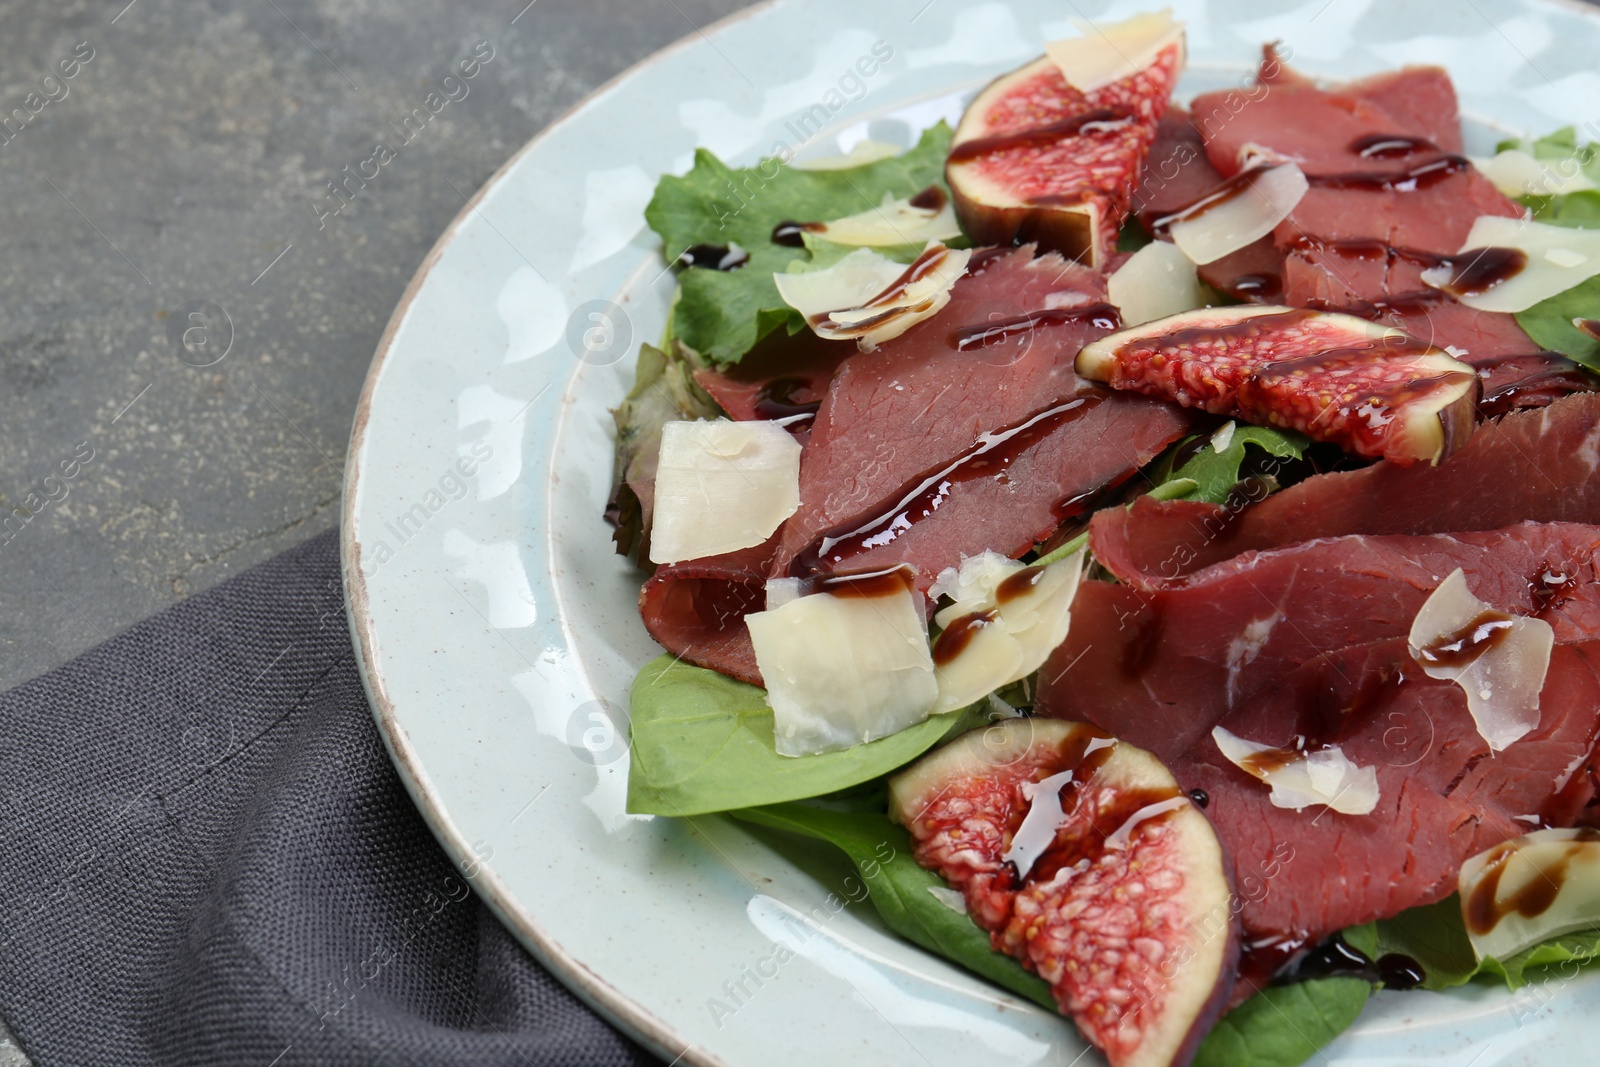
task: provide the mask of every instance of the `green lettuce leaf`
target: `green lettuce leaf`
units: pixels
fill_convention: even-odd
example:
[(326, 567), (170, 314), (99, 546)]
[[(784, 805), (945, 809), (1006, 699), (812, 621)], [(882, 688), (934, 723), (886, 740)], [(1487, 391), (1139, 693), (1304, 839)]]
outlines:
[(1593, 181), (1600, 182), (1600, 153), (1591, 145), (1578, 143), (1575, 127), (1568, 126), (1536, 140), (1509, 139), (1498, 142), (1496, 152), (1519, 149), (1527, 153), (1537, 160), (1547, 163), (1560, 163), (1570, 159)]
[[(1600, 342), (1577, 330), (1572, 323), (1573, 318), (1600, 318), (1600, 276), (1595, 276), (1576, 286), (1539, 303), (1515, 316), (1519, 325), (1535, 342), (1548, 349), (1562, 353), (1593, 371), (1600, 372)], [(1600, 191), (1583, 191), (1555, 197), (1530, 197), (1523, 200), (1532, 207), (1536, 221), (1575, 228), (1600, 229)], [(1600, 168), (1600, 163), (1595, 163), (1591, 151), (1591, 164)]]
[(749, 251), (750, 259), (737, 270), (686, 269), (679, 273), (680, 293), (673, 317), (676, 337), (719, 365), (737, 362), (762, 337), (781, 326), (793, 332), (805, 327), (799, 315), (782, 302), (771, 276), (809, 258), (808, 252), (771, 241), (772, 228), (782, 221), (829, 221), (876, 207), (886, 192), (904, 198), (942, 181), (952, 131), (943, 121), (924, 133), (918, 144), (900, 156), (841, 170), (803, 170), (770, 158), (748, 168), (731, 168), (705, 149), (697, 151), (693, 168), (684, 176), (663, 176), (645, 213), (649, 225), (662, 239), (667, 257), (675, 257), (694, 244), (737, 245)]
[(987, 719), (979, 704), (966, 711), (936, 716), (888, 737), (841, 751), (801, 757), (782, 756), (775, 751), (773, 713), (762, 690), (664, 654), (644, 667), (633, 684), (630, 715), (630, 767), (627, 804), (629, 812), (684, 816), (777, 803), (832, 793), (875, 779), (913, 760), (934, 745)]
[(914, 860), (909, 835), (882, 813), (838, 812), (799, 803), (730, 812), (733, 818), (826, 841), (844, 851), (856, 865), (877, 911), (891, 930), (913, 942), (1055, 1012), (1056, 1008), (1048, 985), (1013, 958), (993, 950), (988, 935), (964, 913), (951, 909), (929, 890), (948, 888), (940, 876), (919, 866)]

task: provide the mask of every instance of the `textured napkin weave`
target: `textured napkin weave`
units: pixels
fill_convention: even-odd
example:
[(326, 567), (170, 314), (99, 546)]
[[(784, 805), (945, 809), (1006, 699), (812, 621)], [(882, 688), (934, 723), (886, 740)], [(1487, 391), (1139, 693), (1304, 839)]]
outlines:
[(359, 680), (340, 596), (336, 538), (332, 531), (151, 619), (44, 677), (0, 696), (0, 773), (5, 831), (0, 836), (0, 1011), (38, 1067), (175, 1065), (623, 1065), (655, 1062), (584, 1007), (530, 957), (486, 910), (428, 832), (385, 755)]

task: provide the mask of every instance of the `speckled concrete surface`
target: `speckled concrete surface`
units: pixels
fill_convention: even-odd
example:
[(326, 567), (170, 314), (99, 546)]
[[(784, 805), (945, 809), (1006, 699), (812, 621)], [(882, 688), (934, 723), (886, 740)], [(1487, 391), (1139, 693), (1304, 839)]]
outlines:
[[(539, 0), (523, 9), (524, 0), (135, 0), (133, 4), (10, 0), (0, 10), (0, 196), (0, 516), (12, 516), (0, 536), (0, 688), (44, 672), (148, 615), (336, 523), (345, 445), (358, 393), (382, 327), (422, 257), (465, 200), (515, 149), (593, 89), (658, 48), (744, 6), (748, 0)], [(377, 140), (399, 145), (398, 127), (460, 59), (484, 55), (480, 41), (493, 50), (466, 89), (414, 134), (336, 216), (327, 184), (370, 157)], [(0, 1026), (0, 1067), (27, 1064)]]
[[(23, 108), (0, 151), (0, 379), (5, 415), (0, 434), (0, 515), (14, 515), (0, 535), (0, 688), (43, 672), (132, 623), (335, 523), (351, 414), (376, 340), (406, 283), (435, 238), (472, 192), (522, 143), (604, 81), (661, 46), (746, 5), (738, 0), (539, 0), (514, 21), (525, 0), (295, 0), (37, 4), (0, 3), (0, 114)], [(480, 41), (493, 50), (462, 98), (449, 103), (335, 216), (327, 184), (370, 157), (375, 142), (400, 143), (396, 127)]]

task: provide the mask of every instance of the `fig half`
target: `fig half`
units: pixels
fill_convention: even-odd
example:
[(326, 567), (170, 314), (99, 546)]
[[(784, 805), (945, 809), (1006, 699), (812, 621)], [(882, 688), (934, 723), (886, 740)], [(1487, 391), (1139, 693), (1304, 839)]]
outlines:
[(1047, 56), (997, 79), (982, 91), (966, 111), (954, 137), (946, 172), (957, 216), (966, 234), (978, 245), (1036, 244), (1101, 269), (1116, 246), (1117, 232), (1128, 212), (1132, 191), (1183, 60), (1181, 38), (1163, 47), (1146, 69), (1085, 93), (1071, 85), (1056, 62)]
[(993, 947), (1018, 958), (1050, 984), (1058, 1005), (1115, 1067), (1164, 1067), (1187, 1064), (1229, 997), (1235, 980), (1238, 951), (1236, 911), (1222, 849), (1210, 824), (1155, 757), (1084, 724), (1023, 717), (967, 734), (890, 779), (890, 816), (910, 831), (917, 860), (962, 892), (971, 917), (990, 934)]
[(1479, 386), (1476, 370), (1438, 347), (1400, 331), (1348, 315), (1287, 307), (1253, 305), (1193, 310), (1118, 332), (1083, 347), (1076, 360), (1078, 374), (1118, 389), (1137, 392), (1249, 422), (1292, 429), (1362, 456), (1387, 459), (1401, 465), (1422, 461), (1438, 463), (1464, 444), (1474, 429)]

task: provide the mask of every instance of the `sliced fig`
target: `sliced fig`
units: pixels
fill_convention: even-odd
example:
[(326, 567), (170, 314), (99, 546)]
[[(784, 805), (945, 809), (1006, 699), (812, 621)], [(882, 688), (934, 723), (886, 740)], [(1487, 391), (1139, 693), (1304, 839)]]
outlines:
[(1102, 269), (1116, 246), (1117, 233), (1128, 212), (1133, 189), (1183, 61), (1181, 30), (1179, 38), (1159, 49), (1149, 67), (1085, 93), (1070, 85), (1057, 62), (1046, 56), (992, 82), (969, 106), (955, 134), (946, 172), (958, 219), (974, 243), (1002, 245), (1031, 242)]
[(1112, 334), (1082, 348), (1076, 360), (1078, 374), (1120, 389), (1166, 398), (1179, 404), (1260, 424), (1294, 429), (1362, 456), (1381, 457), (1402, 465), (1419, 461), (1440, 462), (1464, 443), (1473, 431), (1479, 387), (1476, 371), (1438, 347), (1395, 329), (1343, 314), (1274, 306), (1238, 306), (1181, 313)]
[(1238, 954), (1236, 912), (1221, 846), (1209, 822), (1154, 756), (1083, 724), (1024, 717), (968, 734), (924, 758), (889, 781), (890, 816), (912, 834), (916, 859), (961, 891), (973, 920), (990, 933), (993, 947), (1016, 957), (1049, 982), (1060, 1008), (1115, 1067), (1165, 1067), (1186, 1064), (1230, 997)]

